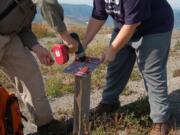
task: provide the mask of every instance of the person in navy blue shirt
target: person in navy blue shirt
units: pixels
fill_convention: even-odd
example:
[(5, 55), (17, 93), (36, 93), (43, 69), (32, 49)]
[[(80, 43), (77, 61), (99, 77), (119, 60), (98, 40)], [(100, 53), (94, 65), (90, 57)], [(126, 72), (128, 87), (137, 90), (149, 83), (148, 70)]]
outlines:
[(99, 105), (95, 108), (91, 110), (91, 113), (101, 114), (105, 112), (110, 113), (114, 111), (118, 108), (120, 104), (119, 100), (119, 96), (125, 87), (130, 77), (134, 64), (136, 60), (140, 71), (144, 80), (145, 87), (147, 91), (149, 99), (150, 107), (151, 111), (150, 116), (154, 124), (150, 135), (168, 135), (169, 129), (168, 121), (170, 120), (170, 116), (168, 96), (167, 83), (167, 78), (166, 67), (169, 50), (170, 46), (172, 31), (174, 23), (174, 18), (172, 8), (166, 0), (94, 0), (92, 16), (90, 19), (85, 37), (82, 43), (86, 50), (87, 45), (92, 41), (94, 37), (101, 28), (109, 16), (113, 17), (114, 25), (114, 29), (110, 43), (110, 45), (105, 52), (102, 57), (102, 61), (108, 65), (106, 86), (103, 92), (102, 96), (102, 100)]

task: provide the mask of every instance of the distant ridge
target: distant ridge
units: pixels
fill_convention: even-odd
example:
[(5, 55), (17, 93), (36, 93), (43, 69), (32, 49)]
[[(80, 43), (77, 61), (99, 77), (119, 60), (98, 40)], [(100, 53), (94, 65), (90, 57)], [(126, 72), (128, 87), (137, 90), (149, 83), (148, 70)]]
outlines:
[[(80, 5), (66, 4), (62, 4), (63, 8), (64, 8), (65, 18), (66, 18), (65, 20), (68, 24), (72, 23), (72, 24), (76, 23), (74, 24), (86, 25), (88, 21), (91, 16), (92, 10), (93, 8), (91, 6), (87, 5)], [(174, 9), (175, 23), (175, 27), (176, 29), (180, 29), (180, 9)], [(42, 22), (43, 20), (42, 16), (41, 16), (39, 8), (37, 10), (37, 14), (34, 21), (37, 22)], [(113, 26), (112, 19), (108, 19), (107, 24), (107, 25), (112, 26)]]
[[(62, 4), (63, 8), (64, 8), (65, 20), (68, 23), (72, 22), (73, 23), (86, 24), (88, 21), (91, 15), (92, 9), (92, 7), (87, 5), (80, 5), (66, 4)], [(35, 17), (34, 22), (39, 23), (43, 22), (44, 21), (41, 15), (40, 10), (41, 9), (37, 8), (37, 13)]]
[(66, 4), (62, 4), (62, 5), (64, 9), (65, 16), (67, 16), (75, 19), (75, 20), (77, 19), (83, 22), (87, 22), (89, 19), (91, 15), (92, 9), (92, 7), (87, 5), (78, 5)]
[(174, 11), (175, 23), (175, 27), (176, 29), (180, 29), (180, 9), (175, 9)]

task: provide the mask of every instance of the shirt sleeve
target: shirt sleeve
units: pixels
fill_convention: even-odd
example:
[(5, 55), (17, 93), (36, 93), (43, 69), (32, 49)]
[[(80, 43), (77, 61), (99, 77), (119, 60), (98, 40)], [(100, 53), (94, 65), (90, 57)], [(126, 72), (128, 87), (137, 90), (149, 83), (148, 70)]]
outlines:
[(124, 5), (123, 3), (125, 18), (125, 24), (133, 24), (141, 22), (147, 19), (151, 16), (151, 1), (149, 0), (124, 0)]
[(58, 0), (42, 0), (40, 5), (41, 13), (43, 17), (47, 22), (56, 32), (60, 34), (66, 31), (67, 31), (66, 24), (65, 26), (64, 19), (64, 12), (62, 6), (56, 1)]
[(30, 24), (29, 26), (22, 28), (21, 32), (18, 33), (19, 36), (25, 46), (27, 46), (31, 51), (32, 49), (32, 47), (38, 44), (39, 44), (39, 43), (36, 36), (35, 35), (32, 31), (31, 26)]
[(108, 18), (108, 14), (106, 12), (105, 8), (105, 4), (104, 0), (94, 0), (93, 5), (92, 17), (98, 20), (106, 20)]

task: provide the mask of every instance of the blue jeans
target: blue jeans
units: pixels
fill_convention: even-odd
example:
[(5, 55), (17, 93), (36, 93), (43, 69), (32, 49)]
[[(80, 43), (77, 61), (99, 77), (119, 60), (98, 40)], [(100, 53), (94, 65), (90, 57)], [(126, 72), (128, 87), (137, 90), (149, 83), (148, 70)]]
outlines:
[[(134, 64), (137, 58), (137, 63), (140, 71), (144, 80), (145, 87), (148, 93), (149, 100), (151, 112), (150, 116), (154, 123), (160, 123), (168, 121), (170, 116), (169, 109), (169, 105), (167, 85), (167, 75), (166, 70), (167, 60), (169, 52), (171, 42), (171, 38), (172, 32), (166, 32), (168, 33), (163, 33), (148, 35), (143, 37), (137, 45), (132, 45), (132, 43), (128, 43), (124, 48), (120, 50), (116, 57), (114, 61), (108, 65), (107, 74), (107, 78), (105, 90), (103, 91), (102, 100), (101, 102), (107, 104), (113, 104), (119, 102), (119, 96), (127, 84), (131, 74)], [(111, 42), (114, 40), (118, 33), (113, 33), (112, 36)]]

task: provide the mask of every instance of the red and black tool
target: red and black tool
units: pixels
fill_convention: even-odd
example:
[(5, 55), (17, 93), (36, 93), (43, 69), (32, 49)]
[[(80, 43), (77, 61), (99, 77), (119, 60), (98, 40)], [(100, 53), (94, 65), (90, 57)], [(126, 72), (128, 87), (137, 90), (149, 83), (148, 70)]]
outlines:
[(68, 48), (63, 44), (55, 44), (52, 48), (52, 52), (55, 60), (57, 64), (61, 64), (60, 65), (67, 63), (69, 59), (68, 50)]
[(82, 45), (79, 37), (77, 33), (71, 33), (70, 36), (75, 40), (78, 42), (78, 48), (76, 52), (75, 51), (76, 56), (76, 60), (79, 61), (83, 62), (84, 60), (85, 62), (86, 58), (83, 46)]
[[(61, 44), (56, 44), (52, 47), (52, 51), (54, 58), (56, 62), (56, 63), (61, 65), (67, 63), (69, 59), (68, 51), (68, 47), (64, 44), (63, 43)], [(75, 51), (76, 56), (76, 60), (81, 61), (85, 61), (86, 58), (83, 47), (80, 41), (80, 39), (78, 35), (79, 34), (73, 33), (71, 33), (70, 36), (78, 42), (78, 48), (76, 52)]]

